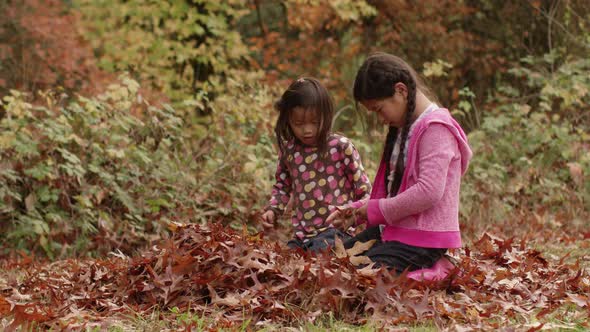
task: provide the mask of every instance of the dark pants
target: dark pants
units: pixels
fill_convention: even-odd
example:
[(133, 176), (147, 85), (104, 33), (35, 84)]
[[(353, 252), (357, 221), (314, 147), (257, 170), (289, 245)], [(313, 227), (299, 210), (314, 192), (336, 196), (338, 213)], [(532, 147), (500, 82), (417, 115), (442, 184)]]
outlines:
[(316, 236), (312, 238), (305, 242), (297, 238), (292, 240), (288, 241), (287, 246), (292, 249), (301, 248), (307, 251), (316, 252), (321, 250), (325, 250), (329, 246), (334, 248), (335, 240), (336, 235), (344, 242), (352, 237), (350, 235), (338, 229), (332, 228), (328, 228), (328, 229), (320, 233)]
[(352, 248), (356, 242), (366, 242), (370, 240), (378, 240), (363, 255), (367, 256), (375, 263), (375, 267), (384, 266), (394, 270), (398, 273), (402, 273), (406, 269), (410, 271), (431, 267), (446, 253), (447, 249), (442, 248), (428, 248), (411, 246), (397, 241), (392, 241), (382, 242), (380, 229), (378, 227), (371, 227), (360, 233), (356, 236), (344, 241), (344, 247), (347, 249)]

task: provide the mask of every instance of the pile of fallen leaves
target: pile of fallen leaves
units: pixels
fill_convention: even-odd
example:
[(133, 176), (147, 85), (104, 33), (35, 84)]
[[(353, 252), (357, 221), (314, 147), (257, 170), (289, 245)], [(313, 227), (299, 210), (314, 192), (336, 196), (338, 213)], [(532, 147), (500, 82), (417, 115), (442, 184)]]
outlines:
[(179, 227), (171, 238), (133, 258), (115, 252), (107, 260), (65, 260), (38, 266), (30, 262), (21, 266), (3, 266), (3, 269), (20, 268), (24, 276), (7, 280), (0, 279), (0, 326), (10, 329), (31, 324), (45, 328), (70, 329), (93, 323), (107, 324), (119, 314), (165, 312), (173, 308), (183, 311), (190, 310), (210, 317), (220, 327), (240, 326), (246, 319), (253, 325), (269, 323), (288, 325), (314, 320), (329, 313), (334, 317), (347, 323), (360, 324), (370, 322), (387, 325), (415, 322), (430, 318), (439, 328), (463, 326), (478, 329), (488, 329), (508, 325), (536, 329), (549, 323), (543, 319), (562, 306), (574, 306), (575, 319), (582, 320), (590, 315), (590, 276), (576, 263), (566, 263), (565, 259), (548, 261), (540, 252), (530, 249), (525, 241), (516, 243), (486, 234), (469, 248), (454, 254), (458, 261), (456, 270), (446, 280), (420, 282), (392, 274), (386, 270), (367, 267), (358, 270), (353, 263), (365, 261), (358, 254), (364, 249), (356, 246), (346, 251), (342, 248), (316, 255), (291, 250), (257, 235), (241, 233), (216, 225), (205, 227), (192, 225)]

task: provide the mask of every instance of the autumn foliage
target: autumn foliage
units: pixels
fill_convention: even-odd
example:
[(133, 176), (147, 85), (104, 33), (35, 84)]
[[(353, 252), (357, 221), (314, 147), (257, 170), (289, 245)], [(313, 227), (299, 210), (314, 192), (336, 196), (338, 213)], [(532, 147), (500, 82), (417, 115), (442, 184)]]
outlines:
[[(492, 330), (509, 326), (521, 330), (572, 328), (590, 329), (590, 278), (588, 271), (590, 240), (587, 224), (590, 213), (590, 121), (589, 6), (587, 1), (487, 1), (319, 0), (253, 1), (29, 0), (0, 2), (0, 327), (5, 329), (78, 330), (133, 324), (133, 317), (165, 321), (170, 329), (201, 330), (299, 327), (333, 320), (356, 325), (403, 328), (430, 324), (445, 330)], [(374, 119), (358, 117), (349, 91), (359, 65), (371, 51), (388, 51), (407, 59), (466, 130), (475, 155), (462, 185), (460, 217), (465, 249), (450, 252), (457, 266), (449, 278), (434, 282), (420, 282), (379, 269), (359, 268), (354, 264), (367, 261), (358, 246), (346, 252), (342, 247), (316, 255), (286, 249), (283, 244), (290, 233), (287, 222), (272, 233), (259, 234), (258, 213), (268, 197), (276, 164), (273, 103), (294, 76), (314, 75), (327, 85), (337, 104), (335, 128), (354, 140), (369, 174), (374, 174), (381, 153), (383, 133)]]
[(60, 87), (67, 92), (75, 91), (94, 92), (101, 89), (114, 76), (97, 68), (97, 61), (90, 46), (79, 30), (80, 14), (75, 11), (69, 11), (62, 0), (25, 0), (23, 1), (3, 1), (0, 8), (0, 93), (4, 94), (9, 89), (15, 89), (33, 92), (50, 88)]
[(13, 316), (10, 328), (22, 325), (67, 329), (92, 326), (113, 315), (131, 312), (148, 313), (155, 308), (168, 312), (190, 310), (212, 318), (218, 326), (240, 326), (248, 316), (253, 322), (293, 324), (299, 320), (312, 321), (331, 311), (337, 319), (352, 323), (400, 324), (432, 319), (439, 328), (468, 324), (470, 328), (489, 329), (514, 324), (530, 328), (539, 328), (549, 323), (543, 319), (562, 306), (574, 305), (583, 309), (578, 315), (588, 314), (590, 285), (589, 275), (576, 264), (565, 263), (564, 258), (549, 261), (541, 252), (531, 249), (526, 242), (513, 239), (504, 240), (485, 234), (461, 255), (456, 269), (448, 279), (436, 282), (419, 282), (368, 267), (358, 270), (351, 262), (350, 257), (360, 253), (353, 248), (348, 250), (348, 255), (334, 255), (329, 252), (312, 255), (299, 251), (292, 252), (276, 243), (265, 241), (261, 234), (238, 233), (218, 225), (201, 226), (173, 224), (174, 236), (135, 258), (113, 253), (110, 258), (97, 260), (65, 260), (46, 265), (38, 265), (30, 261), (21, 265), (27, 275), (22, 281), (12, 280), (0, 300), (2, 316)]

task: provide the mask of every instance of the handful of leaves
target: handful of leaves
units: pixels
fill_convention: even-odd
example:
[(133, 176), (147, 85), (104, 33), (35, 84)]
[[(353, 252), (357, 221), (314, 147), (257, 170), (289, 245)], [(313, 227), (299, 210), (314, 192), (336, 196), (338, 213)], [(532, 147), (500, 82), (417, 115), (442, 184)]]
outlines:
[(357, 209), (349, 206), (335, 206), (334, 209), (339, 212), (339, 214), (334, 221), (335, 226), (342, 226), (341, 229), (346, 230), (355, 224), (357, 217)]

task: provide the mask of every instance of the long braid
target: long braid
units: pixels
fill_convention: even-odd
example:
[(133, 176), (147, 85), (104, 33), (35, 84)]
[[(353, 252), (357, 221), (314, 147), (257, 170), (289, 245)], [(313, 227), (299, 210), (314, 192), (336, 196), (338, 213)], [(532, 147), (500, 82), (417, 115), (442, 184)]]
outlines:
[(354, 83), (353, 89), (353, 93), (355, 101), (381, 100), (395, 95), (394, 85), (399, 82), (405, 84), (407, 88), (407, 106), (405, 122), (403, 128), (390, 127), (386, 138), (383, 156), (385, 163), (386, 172), (385, 181), (385, 188), (389, 189), (389, 175), (391, 171), (390, 161), (396, 141), (398, 137), (399, 130), (401, 130), (400, 145), (399, 155), (396, 162), (395, 169), (395, 175), (391, 185), (391, 191), (388, 196), (395, 196), (399, 190), (405, 169), (405, 147), (409, 134), (416, 105), (416, 96), (418, 88), (423, 89), (424, 87), (413, 69), (403, 60), (393, 55), (381, 52), (377, 52), (369, 56), (361, 66), (357, 72)]
[[(377, 90), (373, 87), (382, 87), (387, 84), (385, 82), (396, 80), (394, 73), (385, 72), (380, 76), (370, 75), (370, 69), (374, 59), (369, 58), (359, 70), (359, 74), (355, 82), (356, 87), (355, 92), (363, 91), (363, 95)], [(383, 159), (388, 161), (391, 157), (399, 131), (396, 127), (390, 125), (386, 137), (383, 155)], [(386, 162), (386, 170), (385, 174), (391, 174), (390, 162)], [(389, 187), (389, 177), (386, 175), (384, 178), (385, 189)], [(389, 91), (384, 93), (389, 94)], [(382, 94), (383, 92), (377, 93)]]
[(392, 187), (392, 191), (390, 192), (390, 196), (394, 197), (398, 193), (405, 170), (405, 147), (409, 132), (412, 122), (413, 115), (415, 111), (416, 105), (416, 88), (415, 84), (410, 85), (412, 86), (408, 86), (407, 107), (405, 122), (404, 126), (402, 130), (399, 154), (397, 158), (396, 165), (396, 169)]
[(385, 172), (386, 176), (384, 178), (385, 184), (385, 188), (389, 188), (389, 175), (391, 171), (389, 159), (390, 160), (398, 133), (398, 129), (396, 127), (390, 126), (387, 134), (384, 149), (383, 160), (386, 161), (385, 165), (386, 169)]

